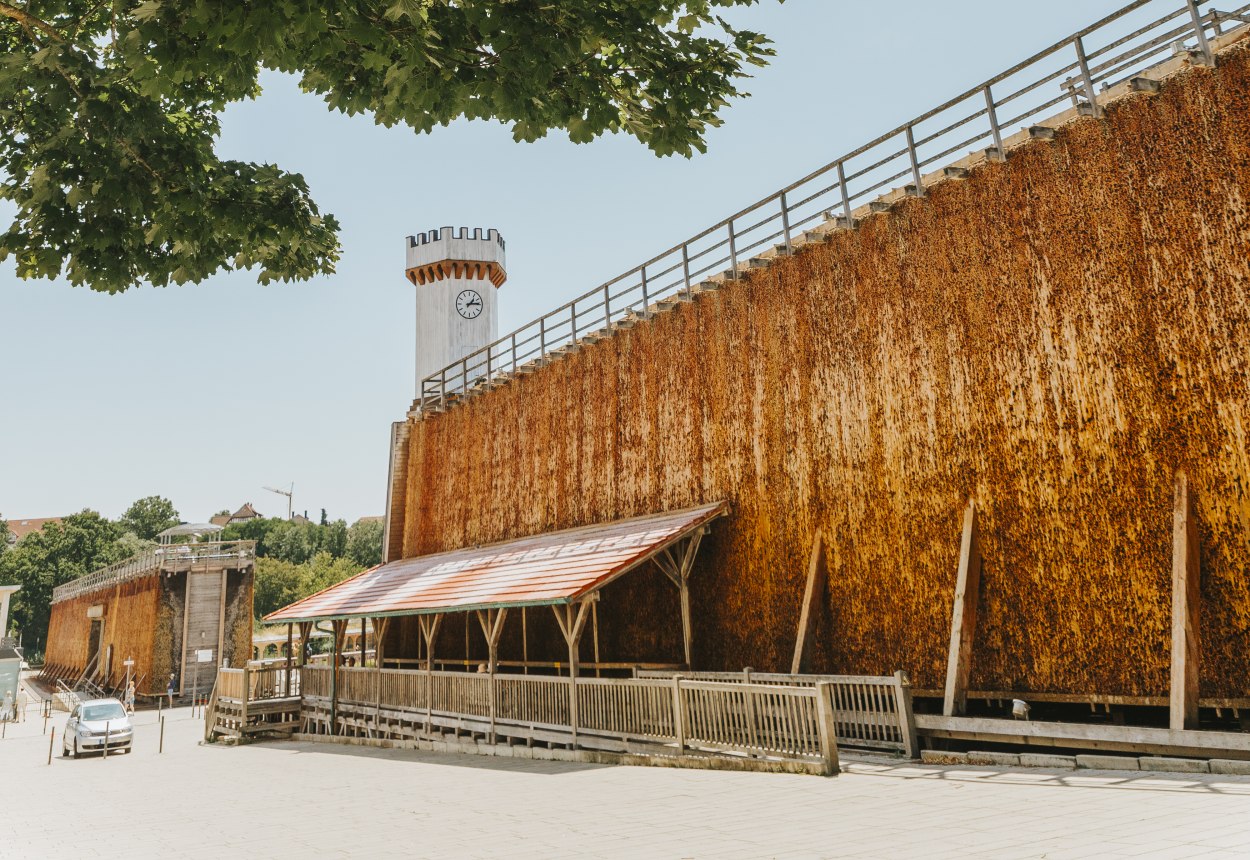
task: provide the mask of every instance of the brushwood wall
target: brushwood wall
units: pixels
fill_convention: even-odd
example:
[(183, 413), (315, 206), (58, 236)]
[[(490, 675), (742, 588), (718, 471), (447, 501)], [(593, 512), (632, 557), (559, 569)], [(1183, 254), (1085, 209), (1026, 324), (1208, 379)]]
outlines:
[[(728, 498), (734, 510), (705, 543), (692, 580), (698, 667), (786, 669), (792, 653), (812, 536), (819, 527), (829, 538), (829, 577), (813, 670), (878, 674), (906, 668), (920, 687), (942, 686), (963, 509), (970, 496), (980, 509), (984, 567), (972, 689), (1159, 697), (1168, 693), (1172, 487), (1177, 469), (1186, 469), (1196, 496), (1202, 565), (1202, 695), (1250, 694), (1250, 55), (1244, 50), (1224, 56), (1218, 71), (1194, 70), (1168, 81), (1160, 95), (1130, 97), (1111, 106), (1105, 120), (1086, 119), (1063, 128), (1054, 142), (1031, 144), (957, 182), (949, 182), (818, 245), (449, 411), (414, 423), (409, 436), (403, 543), (405, 557)], [(676, 602), (658, 576), (623, 582), (599, 608), (605, 623), (604, 660), (654, 632), (658, 617), (647, 607)], [(656, 644), (675, 652), (678, 639), (666, 633)]]

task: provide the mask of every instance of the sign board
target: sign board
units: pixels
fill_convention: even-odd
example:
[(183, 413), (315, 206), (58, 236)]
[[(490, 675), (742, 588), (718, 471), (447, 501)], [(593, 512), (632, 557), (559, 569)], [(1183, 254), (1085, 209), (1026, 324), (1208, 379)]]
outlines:
[(200, 649), (196, 651), (196, 661), (200, 663), (209, 663), (213, 662), (213, 649)]
[(87, 613), (87, 617), (90, 619), (95, 619), (102, 618), (104, 614), (104, 607), (101, 603), (88, 608)]
[(135, 661), (129, 658), (123, 661), (123, 665), (128, 668), (135, 666)]

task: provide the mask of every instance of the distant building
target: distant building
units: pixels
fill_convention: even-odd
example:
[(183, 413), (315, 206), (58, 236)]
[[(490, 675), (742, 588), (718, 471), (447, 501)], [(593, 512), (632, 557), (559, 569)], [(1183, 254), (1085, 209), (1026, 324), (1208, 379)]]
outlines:
[(51, 517), (47, 518), (17, 519), (7, 520), (10, 533), (7, 540), (11, 546), (28, 534), (41, 530), (46, 524), (62, 522), (60, 517)]
[(222, 514), (214, 516), (210, 519), (210, 523), (214, 525), (225, 526), (233, 524), (246, 522), (255, 519), (264, 517), (263, 515), (256, 511), (250, 502), (243, 505), (240, 509), (233, 514)]

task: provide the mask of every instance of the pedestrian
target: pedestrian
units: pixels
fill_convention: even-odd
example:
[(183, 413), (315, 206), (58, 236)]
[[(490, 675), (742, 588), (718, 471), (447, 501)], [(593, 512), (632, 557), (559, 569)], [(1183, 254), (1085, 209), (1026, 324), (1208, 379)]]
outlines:
[(24, 723), (27, 708), (29, 703), (28, 696), (24, 687), (19, 686), (15, 708), (16, 708), (16, 719)]
[(7, 721), (11, 720), (13, 716), (14, 702), (11, 690), (5, 690), (2, 706), (0, 709), (0, 720)]
[(167, 684), (166, 694), (168, 698), (169, 706), (171, 709), (173, 706), (173, 699), (176, 688), (176, 674), (171, 671)]
[(134, 711), (136, 691), (134, 679), (128, 681), (125, 693), (125, 704), (127, 713), (133, 715)]

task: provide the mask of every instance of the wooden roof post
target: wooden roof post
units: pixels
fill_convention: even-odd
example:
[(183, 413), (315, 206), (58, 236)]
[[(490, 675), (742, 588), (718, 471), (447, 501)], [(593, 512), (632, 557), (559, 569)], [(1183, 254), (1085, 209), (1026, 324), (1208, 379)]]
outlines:
[(952, 614), (952, 621), (943, 709), (943, 716), (964, 715), (971, 668), (978, 607), (981, 559), (975, 502), (970, 499), (964, 514), (960, 556)]
[(313, 622), (301, 622), (298, 624), (299, 630), (299, 653), (298, 664), (302, 669), (307, 663), (307, 656), (309, 648), (311, 630), (313, 626)]
[(337, 734), (337, 717), (339, 690), (338, 685), (338, 678), (342, 661), (342, 651), (347, 625), (347, 620), (332, 620), (333, 640), (333, 651), (331, 663), (331, 709), (329, 733), (332, 737)]
[(817, 601), (822, 600), (825, 593), (827, 578), (827, 563), (822, 530), (817, 529), (809, 556), (808, 572), (791, 670), (791, 674), (799, 674), (806, 668), (805, 661), (810, 664), (810, 649), (805, 649), (813, 634), (818, 607)]
[(686, 670), (692, 669), (692, 629), (689, 587), (689, 578), (697, 552), (703, 536), (709, 529), (705, 526), (697, 530), (686, 539), (684, 547), (680, 552), (680, 558), (675, 558), (668, 546), (652, 558), (662, 571), (679, 590), (682, 628), (683, 653)]
[(597, 599), (597, 594), (583, 599), (576, 604), (577, 610), (574, 615), (574, 604), (552, 605), (552, 610), (568, 648), (570, 676), (569, 701), (569, 714), (573, 748), (577, 748), (578, 714), (577, 689), (576, 682), (579, 660), (579, 640), (586, 623), (588, 615), (587, 609), (592, 599)]
[(427, 708), (426, 726), (425, 730), (428, 738), (432, 731), (433, 666), (434, 654), (434, 645), (443, 616), (442, 612), (432, 615), (422, 615), (418, 616), (419, 625), (426, 644), (426, 674), (425, 697)]
[(507, 611), (506, 607), (501, 609), (476, 610), (476, 615), (488, 644), (488, 662), (489, 710), (490, 725), (489, 742), (493, 745), (496, 741), (496, 699), (495, 678), (497, 666), (498, 644)]
[(291, 679), (294, 657), (292, 652), (293, 646), (293, 624), (288, 622), (286, 642), (287, 646), (286, 665), (284, 675), (284, 697), (290, 698)]
[(1170, 702), (1169, 727), (1173, 730), (1199, 728), (1200, 577), (1199, 544), (1193, 512), (1193, 503), (1186, 474), (1181, 470), (1175, 478), (1173, 523), (1172, 595)]

